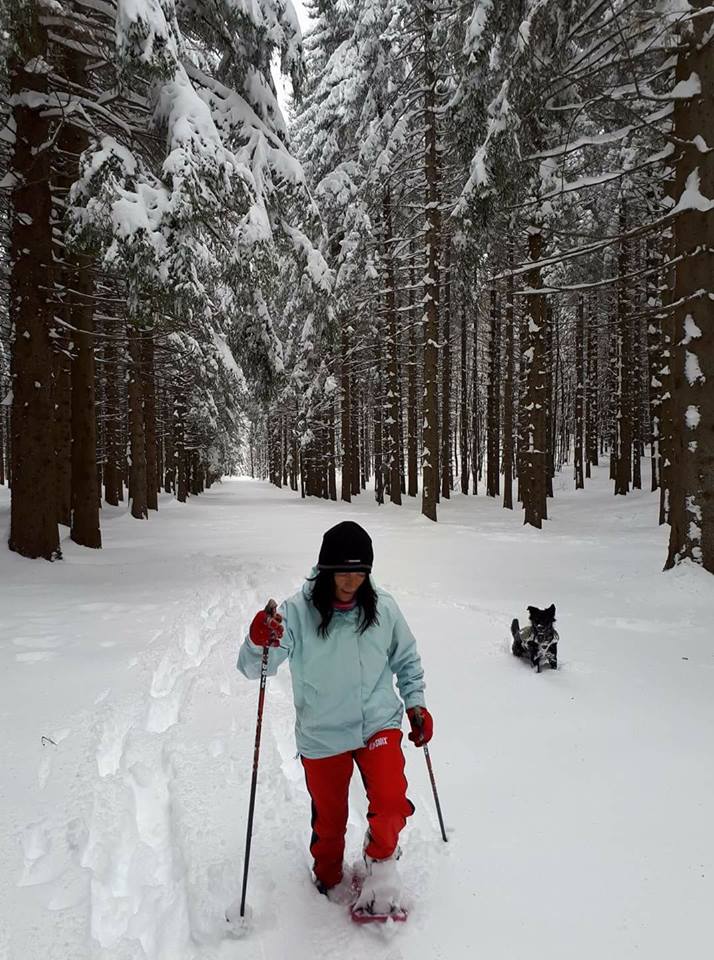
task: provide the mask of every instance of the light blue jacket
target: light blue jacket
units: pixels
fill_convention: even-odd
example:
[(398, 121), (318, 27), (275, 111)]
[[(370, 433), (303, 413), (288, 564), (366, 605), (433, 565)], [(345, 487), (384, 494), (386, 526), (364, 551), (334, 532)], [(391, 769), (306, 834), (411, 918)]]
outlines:
[[(394, 675), (405, 707), (425, 705), (423, 671), (415, 640), (396, 602), (390, 594), (376, 587), (378, 622), (359, 634), (359, 608), (344, 612), (335, 610), (326, 636), (318, 635), (320, 614), (311, 602), (312, 584), (307, 580), (300, 591), (282, 603), (278, 612), (283, 615), (285, 631), (280, 646), (270, 648), (268, 673), (273, 676), (285, 658), (289, 660), (296, 713), (296, 740), (299, 753), (306, 758), (315, 759), (359, 749), (379, 730), (402, 727), (403, 706), (394, 689)], [(262, 649), (246, 637), (239, 652), (238, 669), (249, 679), (260, 677)]]

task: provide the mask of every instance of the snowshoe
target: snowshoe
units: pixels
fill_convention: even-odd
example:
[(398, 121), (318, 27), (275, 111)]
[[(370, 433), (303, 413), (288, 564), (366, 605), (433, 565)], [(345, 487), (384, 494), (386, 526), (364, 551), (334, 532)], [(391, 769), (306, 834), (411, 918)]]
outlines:
[(399, 903), (400, 882), (396, 866), (396, 856), (380, 861), (365, 857), (366, 872), (364, 876), (355, 875), (353, 883), (356, 897), (350, 909), (351, 917), (354, 922), (363, 924), (376, 922), (385, 924), (387, 921), (406, 922), (408, 913)]

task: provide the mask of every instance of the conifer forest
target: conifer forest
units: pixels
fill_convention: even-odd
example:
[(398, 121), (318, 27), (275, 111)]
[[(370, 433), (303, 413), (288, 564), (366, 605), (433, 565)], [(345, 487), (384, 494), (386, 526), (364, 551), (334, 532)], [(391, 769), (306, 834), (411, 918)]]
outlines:
[[(699, 0), (308, 0), (309, 28), (303, 37), (292, 0), (0, 0), (0, 483), (11, 486), (10, 550), (29, 558), (60, 559), (60, 526), (86, 549), (102, 547), (102, 504), (127, 503), (136, 521), (149, 521), (162, 492), (184, 502), (230, 474), (248, 473), (312, 497), (346, 501), (361, 496), (395, 504), (417, 497), (425, 517), (437, 522), (440, 503), (455, 494), (496, 498), (537, 529), (547, 521), (555, 473), (566, 468), (576, 489), (587, 486), (593, 467), (608, 462), (614, 497), (646, 484), (660, 493), (657, 523), (670, 525), (665, 568), (687, 560), (714, 573), (714, 6)], [(280, 87), (290, 92), (286, 110), (277, 103)]]

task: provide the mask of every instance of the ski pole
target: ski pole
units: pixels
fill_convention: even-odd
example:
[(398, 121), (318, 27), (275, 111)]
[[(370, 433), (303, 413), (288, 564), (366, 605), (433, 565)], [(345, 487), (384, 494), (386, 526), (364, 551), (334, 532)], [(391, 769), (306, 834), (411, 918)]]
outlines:
[[(243, 881), (240, 908), (240, 918), (244, 917), (251, 844), (259, 761), (263, 711), (264, 707), (269, 655), (270, 647), (266, 644), (263, 649), (260, 680), (252, 776), (245, 850)], [(271, 599), (265, 607), (265, 612), (270, 618), (276, 613), (277, 603)]]
[(438, 817), (443, 841), (448, 842), (446, 833), (438, 794), (432, 765), (428, 747), (425, 743), (423, 748), (432, 788)]
[[(443, 819), (437, 788), (429, 751), (428, 746), (425, 742), (423, 748), (428, 771), (435, 803), (443, 841), (448, 842)], [(421, 713), (417, 710), (415, 714), (417, 724), (421, 728), (423, 721)]]

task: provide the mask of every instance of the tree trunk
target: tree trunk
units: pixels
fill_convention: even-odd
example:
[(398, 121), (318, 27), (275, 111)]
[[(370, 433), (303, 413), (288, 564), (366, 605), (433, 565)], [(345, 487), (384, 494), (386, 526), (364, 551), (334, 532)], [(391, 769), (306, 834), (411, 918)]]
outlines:
[(336, 462), (336, 453), (335, 449), (336, 435), (336, 405), (334, 401), (330, 404), (328, 428), (328, 453), (327, 462), (329, 499), (333, 501), (337, 501)]
[(158, 510), (158, 499), (159, 477), (156, 403), (155, 375), (154, 364), (154, 329), (147, 329), (142, 332), (141, 341), (142, 371), (142, 386), (144, 417), (146, 459), (147, 509), (152, 510)]
[(129, 362), (127, 389), (129, 420), (130, 454), (130, 481), (131, 515), (138, 520), (148, 518), (146, 443), (145, 437), (141, 362), (142, 358), (141, 331), (131, 322), (127, 329), (129, 352)]
[(416, 319), (415, 300), (415, 293), (417, 282), (415, 256), (413, 250), (410, 259), (410, 282), (409, 301), (410, 309), (408, 314), (410, 321), (409, 345), (408, 380), (407, 394), (408, 398), (407, 419), (407, 463), (408, 483), (407, 492), (409, 497), (416, 497), (418, 493), (418, 404), (417, 381), (418, 363), (417, 330), (419, 325)]
[(442, 345), (440, 350), (442, 358), (441, 424), (441, 496), (449, 500), (452, 485), (451, 458), (451, 239), (447, 234), (444, 238), (444, 263), (443, 286), (444, 301)]
[(77, 255), (72, 258), (74, 270), (72, 318), (73, 322), (74, 355), (72, 365), (71, 407), (72, 411), (72, 514), (71, 539), (78, 544), (95, 549), (102, 548), (99, 513), (100, 497), (97, 469), (94, 312), (92, 296), (94, 287), (91, 277), (91, 261), (87, 256)]
[(396, 284), (393, 257), (392, 208), (390, 191), (387, 187), (383, 192), (383, 216), (384, 224), (383, 251), (385, 267), (386, 347), (387, 398), (386, 438), (389, 444), (386, 459), (385, 470), (389, 478), (389, 496), (392, 503), (401, 505), (401, 440), (399, 398), (398, 355), (398, 334)]
[(574, 467), (576, 489), (584, 489), (584, 452), (583, 448), (584, 424), (585, 365), (584, 352), (585, 330), (585, 313), (584, 294), (580, 293), (578, 299), (577, 318), (575, 334), (576, 366), (575, 408), (574, 412), (575, 428)]
[[(71, 341), (64, 332), (67, 328), (62, 328), (62, 334), (55, 331), (53, 363), (53, 379), (51, 395), (54, 472), (57, 522), (67, 527), (71, 526), (72, 496), (72, 430), (71, 373), (72, 361), (69, 355)], [(63, 304), (59, 308), (60, 314), (67, 323), (71, 323), (71, 309)]]
[(642, 434), (642, 348), (642, 331), (641, 318), (635, 316), (632, 320), (631, 328), (632, 344), (632, 356), (630, 390), (632, 417), (632, 489), (641, 489), (641, 460), (643, 447)]
[(478, 351), (479, 319), (479, 307), (477, 278), (474, 276), (472, 305), (473, 309), (472, 364), (471, 428), (472, 448), (471, 458), (473, 494), (478, 496), (478, 484), (480, 477), (480, 436), (479, 425), (480, 421), (479, 398), (479, 374)]
[(384, 417), (383, 412), (383, 390), (381, 366), (381, 338), (378, 338), (376, 354), (378, 366), (375, 405), (374, 428), (374, 463), (375, 485), (375, 499), (378, 504), (384, 504), (384, 482), (385, 476), (383, 430)]
[[(504, 406), (503, 417), (503, 460), (504, 490), (503, 507), (507, 509), (513, 509), (513, 498), (514, 432), (514, 307), (514, 282), (512, 274), (507, 280), (505, 319), (506, 346), (505, 351), (505, 369), (503, 378), (504, 394), (503, 402)], [(509, 268), (513, 267), (513, 248), (509, 244)]]
[(108, 327), (103, 353), (103, 369), (105, 381), (104, 416), (105, 442), (104, 497), (107, 503), (114, 506), (118, 505), (120, 477), (119, 460), (119, 390), (118, 381), (119, 377), (117, 339)]
[[(617, 458), (615, 474), (615, 495), (625, 495), (629, 492), (632, 469), (632, 390), (630, 382), (632, 358), (632, 321), (629, 315), (626, 272), (628, 268), (627, 242), (622, 238), (619, 245), (618, 264), (617, 321), (617, 376), (616, 439)], [(627, 228), (626, 202), (624, 196), (620, 199), (619, 224), (620, 233), (624, 235)]]
[[(350, 363), (350, 403), (351, 409), (350, 434), (352, 443), (351, 462), (351, 471), (352, 495), (356, 496), (360, 494), (365, 485), (362, 474), (367, 472), (366, 455), (366, 446), (364, 434), (364, 425), (362, 415), (364, 388), (357, 385), (357, 380), (353, 365)], [(359, 454), (362, 450), (362, 458)]]
[[(648, 391), (650, 422), (651, 466), (651, 491), (657, 490), (660, 484), (660, 410), (662, 399), (662, 383), (658, 375), (661, 368), (662, 338), (662, 325), (660, 316), (650, 315), (648, 319), (647, 335)], [(648, 267), (654, 274), (649, 278), (647, 304), (650, 311), (660, 305), (659, 285), (654, 256), (648, 256)]]
[(599, 372), (598, 353), (598, 343), (596, 325), (596, 310), (591, 299), (588, 313), (587, 332), (587, 341), (586, 416), (585, 420), (586, 432), (586, 458), (587, 476), (590, 477), (590, 467), (598, 465), (598, 427), (599, 423), (598, 402), (598, 376)]
[[(545, 339), (544, 384), (545, 472), (546, 498), (553, 498), (553, 479), (555, 471), (556, 451), (556, 424), (557, 404), (562, 378), (562, 361), (560, 353), (559, 327), (554, 320), (554, 311), (551, 303), (547, 303), (544, 310), (545, 324), (544, 341)], [(568, 419), (564, 415), (561, 419), (564, 435), (562, 449), (569, 450)]]
[[(684, 259), (675, 266), (675, 291), (673, 386), (674, 453), (670, 495), (671, 528), (666, 568), (688, 559), (714, 574), (714, 387), (714, 324), (711, 319), (714, 270), (714, 151), (702, 152), (696, 145), (705, 131), (710, 142), (714, 124), (714, 18), (710, 12), (690, 20), (686, 46), (679, 53), (675, 79), (682, 83), (693, 74), (699, 77), (702, 91), (687, 100), (676, 100), (674, 110), (674, 134), (680, 150), (676, 161), (675, 198), (678, 205), (684, 201), (684, 192), (698, 190), (705, 202), (685, 205), (674, 221), (675, 255)], [(693, 0), (692, 7), (699, 12), (706, 9), (705, 0)]]
[(54, 479), (51, 423), (52, 357), (49, 335), (50, 310), (47, 297), (52, 275), (50, 170), (47, 144), (50, 138), (50, 122), (44, 110), (27, 105), (34, 93), (41, 98), (47, 94), (48, 76), (44, 69), (47, 46), (46, 30), (37, 21), (37, 8), (34, 4), (27, 13), (30, 21), (16, 37), (20, 49), (11, 58), (9, 66), (11, 94), (21, 97), (24, 92), (31, 96), (17, 101), (13, 108), (15, 140), (11, 169), (13, 177), (12, 201), (13, 213), (10, 231), (10, 281), (9, 316), (15, 334), (12, 346), (12, 491), (9, 548), (25, 557), (55, 560), (61, 556), (53, 483)]
[(350, 362), (349, 358), (350, 346), (350, 339), (347, 321), (343, 316), (341, 326), (341, 469), (341, 501), (351, 503), (352, 475), (352, 439), (351, 435), (352, 423), (350, 372)]
[[(545, 412), (546, 374), (545, 311), (544, 294), (534, 293), (527, 296), (528, 320), (525, 343), (521, 345), (523, 377), (525, 391), (521, 403), (523, 413), (522, 464), (521, 491), (525, 513), (524, 523), (540, 529), (547, 516), (546, 505), (546, 435)], [(541, 232), (533, 227), (529, 235), (529, 255), (531, 261), (537, 261), (541, 258), (543, 242)], [(535, 267), (529, 273), (529, 288), (535, 290), (542, 286), (540, 268)]]
[(500, 325), (500, 312), (497, 292), (494, 286), (490, 294), (489, 373), (488, 374), (486, 426), (487, 430), (487, 496), (498, 497), (500, 490), (500, 356), (501, 348)]
[(5, 410), (3, 404), (3, 399), (4, 385), (0, 383), (0, 486), (5, 485), (6, 480), (5, 463)]
[(436, 75), (434, 61), (434, 13), (431, 2), (424, 3), (424, 116), (426, 205), (425, 258), (426, 274), (423, 284), (423, 304), (425, 317), (423, 359), (424, 400), (423, 411), (422, 490), (422, 514), (432, 521), (437, 521), (437, 502), (438, 482), (437, 463), (439, 448), (438, 397), (439, 277), (439, 254), (441, 226), (441, 215), (438, 201), (439, 195), (440, 162), (438, 148), (436, 101)]
[(297, 399), (295, 399), (294, 417), (292, 422), (291, 437), (291, 489), (297, 492), (299, 479), (301, 461), (298, 442), (298, 430), (297, 428), (299, 416), (299, 411)]
[(468, 425), (469, 419), (468, 394), (468, 349), (467, 312), (465, 298), (462, 291), (462, 297), (459, 305), (461, 322), (460, 327), (460, 434), (459, 438), (460, 452), (460, 487), (462, 494), (468, 495), (469, 489)]

